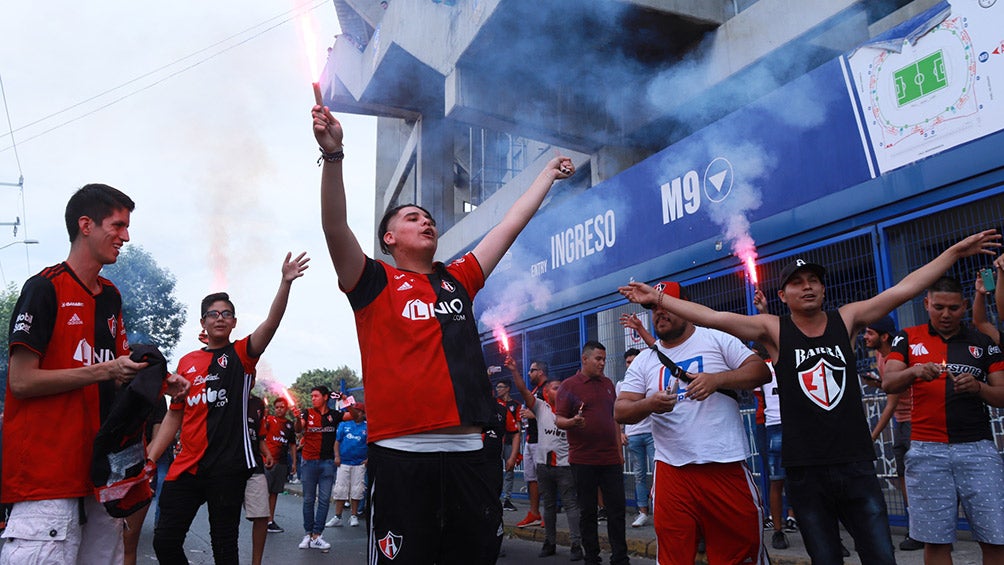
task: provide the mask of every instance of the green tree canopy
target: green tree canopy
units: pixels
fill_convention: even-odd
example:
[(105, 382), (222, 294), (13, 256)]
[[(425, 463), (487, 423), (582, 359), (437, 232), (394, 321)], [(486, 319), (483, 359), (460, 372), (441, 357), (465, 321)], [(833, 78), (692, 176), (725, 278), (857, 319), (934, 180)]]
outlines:
[(0, 334), (0, 407), (2, 407), (2, 401), (5, 390), (8, 372), (9, 352), (9, 323), (20, 292), (12, 282), (5, 288), (0, 288), (0, 320), (3, 324)]
[(118, 287), (123, 299), (123, 317), (130, 343), (147, 343), (157, 346), (166, 357), (170, 357), (172, 351), (180, 339), (181, 329), (186, 317), (186, 307), (174, 297), (176, 279), (174, 275), (157, 264), (152, 255), (139, 246), (131, 245), (124, 248), (115, 263), (104, 267), (101, 273)]
[(334, 391), (342, 390), (341, 380), (345, 380), (345, 388), (358, 401), (364, 401), (362, 386), (362, 381), (355, 371), (347, 366), (343, 365), (334, 370), (328, 369), (314, 369), (301, 374), (289, 390), (300, 409), (310, 408), (310, 392), (313, 387), (323, 385)]

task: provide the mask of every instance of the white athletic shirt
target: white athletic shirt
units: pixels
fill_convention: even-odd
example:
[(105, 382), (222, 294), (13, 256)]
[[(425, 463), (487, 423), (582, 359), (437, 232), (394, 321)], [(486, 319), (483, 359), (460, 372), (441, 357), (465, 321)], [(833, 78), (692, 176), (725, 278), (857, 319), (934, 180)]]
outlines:
[[(624, 433), (628, 437), (645, 433), (651, 433), (651, 426), (648, 418), (647, 417), (637, 424), (626, 424), (624, 427)], [(622, 385), (624, 381), (621, 381), (615, 384), (615, 390), (618, 396), (622, 390)]]
[[(656, 450), (655, 459), (674, 466), (718, 462), (723, 463), (745, 460), (749, 454), (748, 440), (737, 402), (728, 396), (717, 392), (701, 402), (685, 398), (687, 383), (679, 382), (678, 402), (673, 412), (649, 415)], [(754, 353), (735, 337), (716, 330), (695, 326), (695, 333), (684, 343), (672, 348), (665, 348), (657, 341), (659, 349), (688, 373), (717, 373), (737, 368)], [(653, 350), (644, 350), (629, 367), (622, 386), (622, 391), (644, 394), (647, 398), (660, 390), (671, 390), (676, 380), (668, 372)]]
[(774, 371), (772, 363), (767, 363), (771, 373), (771, 381), (762, 386), (764, 396), (765, 408), (764, 406), (765, 422), (765, 426), (780, 425), (781, 421), (779, 406), (779, 400), (776, 375)]
[(557, 427), (555, 415), (550, 405), (544, 400), (537, 398), (532, 408), (537, 421), (538, 429), (538, 444), (529, 444), (534, 450), (534, 460), (537, 465), (551, 463), (548, 459), (547, 454), (553, 452), (556, 459), (553, 465), (565, 467), (569, 466), (568, 455), (568, 444), (565, 432)]

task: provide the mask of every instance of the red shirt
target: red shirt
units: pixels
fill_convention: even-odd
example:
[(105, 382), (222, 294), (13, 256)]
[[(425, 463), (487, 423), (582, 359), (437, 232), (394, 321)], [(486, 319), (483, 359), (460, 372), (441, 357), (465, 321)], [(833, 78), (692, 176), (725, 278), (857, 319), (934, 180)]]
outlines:
[[(911, 440), (950, 443), (970, 442), (993, 438), (987, 405), (975, 394), (955, 392), (952, 379), (944, 372), (932, 381), (915, 380), (907, 393), (912, 393), (913, 403), (911, 418)], [(999, 347), (987, 336), (968, 326), (963, 326), (960, 332), (946, 341), (927, 324), (904, 329), (895, 337), (887, 360), (898, 360), (909, 366), (930, 362), (939, 363), (945, 362), (947, 371), (957, 374), (970, 373), (979, 381), (986, 383), (990, 373), (1004, 370), (1004, 358)]]
[(585, 423), (584, 428), (571, 428), (565, 430), (569, 446), (569, 463), (589, 465), (618, 465), (623, 463), (620, 430), (613, 417), (613, 410), (616, 397), (615, 387), (611, 380), (603, 376), (596, 378), (590, 378), (580, 372), (562, 382), (557, 394), (556, 413), (565, 418), (573, 418), (581, 407)]
[(289, 453), (289, 445), (295, 445), (295, 434), (293, 422), (286, 418), (280, 418), (274, 415), (269, 415), (265, 417), (263, 424), (263, 436), (267, 449), (277, 463), (285, 462), (285, 455)]
[(354, 312), (360, 347), (370, 442), (461, 425), (487, 425), (494, 413), (493, 397), (481, 348), (472, 306), (474, 295), (485, 284), (482, 269), (471, 253), (445, 267), (438, 263), (434, 273), (422, 274), (398, 269), (385, 263), (368, 258), (360, 279), (353, 288), (346, 291)]
[(311, 408), (300, 415), (303, 422), (303, 436), (302, 455), (304, 460), (334, 460), (334, 446), (338, 425), (342, 418), (342, 413), (330, 410), (322, 414), (317, 408)]
[(183, 473), (188, 473), (213, 476), (239, 473), (256, 468), (257, 443), (253, 440), (248, 428), (246, 410), (256, 368), (257, 358), (250, 358), (247, 352), (249, 336), (219, 349), (201, 349), (185, 355), (179, 362), (177, 372), (191, 383), (188, 394), (181, 402), (171, 402), (170, 411), (184, 411), (181, 428), (181, 450), (170, 467), (165, 480), (174, 480)]
[[(93, 443), (114, 391), (113, 382), (107, 381), (62, 393), (21, 399), (12, 394), (8, 382), (3, 418), (3, 503), (91, 496), (94, 490), (90, 477)], [(26, 281), (12, 314), (10, 329), (10, 352), (21, 347), (40, 356), (40, 369), (66, 369), (87, 366), (130, 353), (121, 314), (121, 296), (113, 284), (104, 278), (97, 278), (102, 290), (96, 295), (91, 294), (65, 262), (46, 269)]]

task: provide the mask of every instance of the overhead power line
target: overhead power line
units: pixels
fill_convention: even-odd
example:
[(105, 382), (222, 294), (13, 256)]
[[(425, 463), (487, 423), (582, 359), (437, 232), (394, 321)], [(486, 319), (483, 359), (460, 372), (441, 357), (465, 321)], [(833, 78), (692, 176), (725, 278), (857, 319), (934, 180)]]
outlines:
[(0, 138), (11, 136), (11, 145), (1, 148), (0, 153), (16, 148), (13, 138), (14, 133), (41, 123), (119, 90), (177, 65), (256, 30), (254, 34), (244, 38), (237, 42), (217, 50), (156, 80), (109, 101), (95, 108), (21, 140), (21, 144), (35, 139), (107, 108), (141, 92), (149, 89), (257, 38), (287, 23), (300, 14), (312, 11), (326, 4), (331, 0), (317, 0), (309, 7), (298, 7), (267, 19), (257, 24), (148, 72), (142, 74), (132, 79), (72, 105), (26, 124), (10, 129), (8, 133), (0, 134)]

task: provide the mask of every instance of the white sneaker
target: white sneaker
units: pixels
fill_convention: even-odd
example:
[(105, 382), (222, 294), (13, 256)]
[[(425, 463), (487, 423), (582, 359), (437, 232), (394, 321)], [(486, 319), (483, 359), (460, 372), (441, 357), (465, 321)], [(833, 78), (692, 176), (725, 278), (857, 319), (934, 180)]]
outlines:
[(335, 515), (325, 523), (325, 527), (340, 527), (343, 525), (341, 517), (337, 515)]
[(331, 545), (327, 542), (320, 536), (312, 539), (309, 543), (310, 548), (326, 551), (330, 549)]
[(302, 541), (298, 544), (299, 549), (308, 549), (310, 545), (311, 539), (311, 538), (310, 534), (306, 534), (308, 535), (305, 535)]
[(650, 523), (650, 517), (645, 513), (639, 513), (635, 520), (632, 522), (631, 526), (636, 528), (645, 526)]
[(352, 527), (357, 527), (359, 524), (359, 520), (357, 516), (356, 515), (352, 515), (349, 521), (349, 525)]

